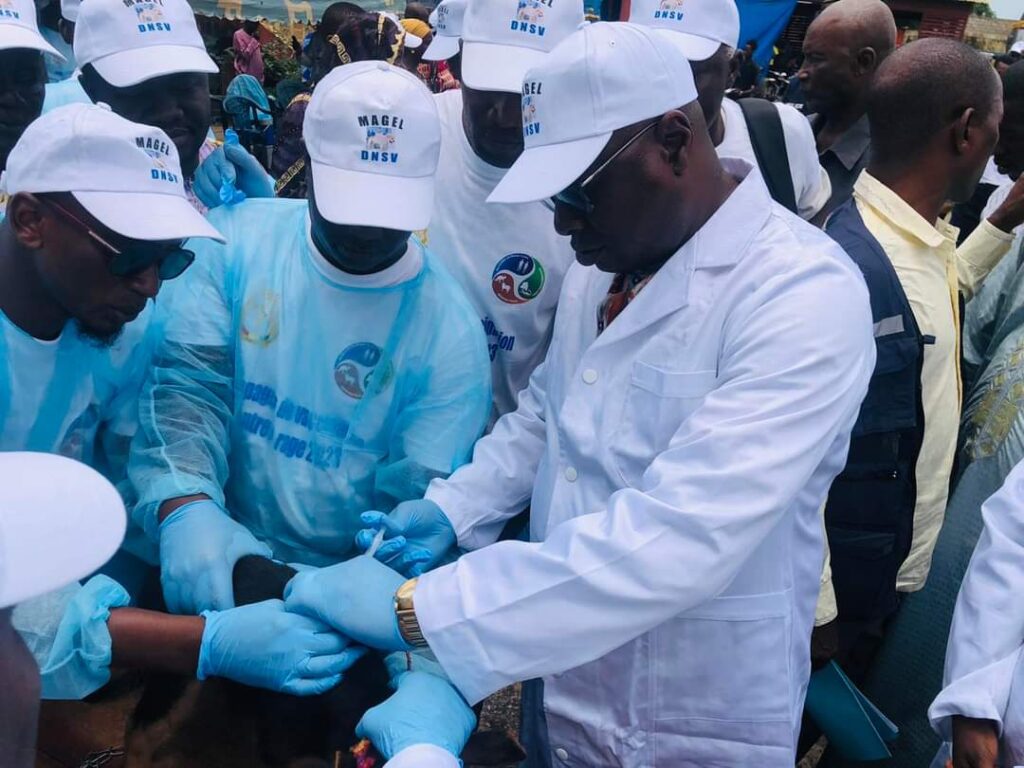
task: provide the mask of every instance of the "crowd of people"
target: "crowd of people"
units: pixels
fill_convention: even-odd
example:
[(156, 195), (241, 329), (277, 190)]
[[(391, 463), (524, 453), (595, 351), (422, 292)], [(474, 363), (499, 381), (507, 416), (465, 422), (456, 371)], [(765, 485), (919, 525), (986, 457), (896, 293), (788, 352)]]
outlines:
[[(361, 710), (352, 738), (359, 768), (455, 767), (477, 724), (475, 705), (501, 689), (522, 682), (521, 742), (528, 766), (792, 767), (823, 734), (803, 706), (812, 672), (837, 665), (898, 723), (905, 766), (995, 768), (1024, 762), (1024, 350), (1024, 60), (1002, 68), (961, 42), (933, 37), (897, 47), (893, 13), (881, 0), (836, 0), (808, 27), (797, 77), (807, 116), (782, 103), (725, 96), (758, 77), (734, 0), (633, 0), (628, 21), (586, 23), (580, 0), (444, 0), (433, 10), (411, 2), (403, 19), (343, 2), (330, 6), (300, 49), (309, 82), (279, 117), (277, 147), (268, 168), (236, 142), (215, 138), (208, 77), (216, 71), (186, 0), (63, 0), (60, 30), (74, 69), (47, 83), (63, 52), (41, 32), (33, 0), (0, 0), (0, 682), (0, 763), (33, 765), (39, 701), (95, 698), (121, 669), (248, 686), (265, 712), (326, 712), (379, 664), (391, 687)], [(263, 80), (259, 26), (247, 21), (234, 35), (235, 72)], [(292, 756), (340, 766), (342, 744), (319, 742)], [(829, 748), (820, 765), (839, 766), (844, 756)], [(975, 211), (963, 233), (948, 220)]]

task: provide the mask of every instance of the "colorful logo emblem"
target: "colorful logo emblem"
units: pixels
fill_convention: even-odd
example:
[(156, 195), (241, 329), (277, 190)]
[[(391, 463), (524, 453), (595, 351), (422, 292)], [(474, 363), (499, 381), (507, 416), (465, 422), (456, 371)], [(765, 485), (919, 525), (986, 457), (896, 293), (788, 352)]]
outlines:
[(516, 20), (531, 23), (538, 23), (544, 18), (545, 10), (539, 0), (519, 0), (516, 17)]
[(547, 28), (542, 24), (546, 10), (551, 4), (552, 0), (519, 0), (516, 15), (510, 22), (510, 29), (515, 32), (538, 36), (544, 36)]
[(365, 147), (361, 152), (361, 159), (370, 163), (391, 164), (397, 163), (400, 154), (396, 151), (397, 133), (395, 127), (383, 126), (367, 126), (366, 131)]
[(685, 0), (660, 0), (659, 7), (654, 11), (654, 19), (662, 19), (679, 20), (683, 18), (682, 6)]
[(348, 347), (337, 357), (334, 367), (335, 382), (341, 391), (354, 399), (362, 399), (371, 389), (371, 383), (375, 392), (383, 391), (394, 376), (390, 363), (386, 361), (375, 383), (370, 381), (381, 363), (382, 351), (376, 344), (368, 342), (359, 342)]
[(0, 0), (0, 18), (19, 19), (21, 15), (20, 12), (15, 9), (12, 0)]
[(535, 298), (542, 292), (545, 281), (545, 270), (539, 261), (526, 254), (517, 253), (505, 256), (497, 264), (492, 275), (492, 289), (497, 298), (508, 304), (523, 304)]
[(279, 296), (271, 291), (265, 290), (257, 293), (245, 302), (242, 313), (241, 334), (243, 341), (263, 347), (267, 347), (275, 341), (279, 334)]
[(168, 142), (150, 135), (149, 137), (135, 137), (134, 142), (137, 148), (143, 151), (150, 160), (152, 166), (150, 170), (151, 179), (157, 181), (163, 181), (175, 184), (180, 182), (180, 176), (173, 171), (170, 162), (171, 146)]
[(532, 96), (524, 96), (522, 100), (522, 117), (524, 138), (539, 134), (541, 126), (536, 117), (537, 108)]
[(167, 32), (171, 31), (171, 25), (164, 21), (164, 16), (161, 2), (149, 1), (136, 3), (133, 7), (136, 15), (137, 27), (140, 33), (159, 31)]

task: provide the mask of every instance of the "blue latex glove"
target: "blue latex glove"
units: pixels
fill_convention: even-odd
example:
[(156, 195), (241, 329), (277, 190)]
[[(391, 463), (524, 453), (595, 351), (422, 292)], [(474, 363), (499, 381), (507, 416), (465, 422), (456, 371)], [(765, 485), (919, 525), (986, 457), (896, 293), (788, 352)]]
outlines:
[(390, 759), (404, 749), (416, 744), (433, 744), (458, 757), (476, 726), (476, 718), (472, 710), (453, 686), (443, 679), (425, 672), (406, 672), (397, 679), (397, 691), (383, 703), (368, 710), (357, 726), (356, 735), (361, 738), (369, 738), (386, 759)]
[(204, 612), (205, 624), (200, 650), (197, 677), (201, 680), (211, 677), (225, 677), (244, 684), (302, 696), (322, 694), (336, 686), (344, 673), (367, 649), (349, 644), (348, 640), (317, 621), (285, 611), (282, 600), (269, 600), (220, 612), (214, 611)]
[(221, 194), (221, 189), (229, 184), (243, 193), (245, 197), (258, 198), (274, 197), (274, 187), (270, 178), (257, 160), (239, 145), (225, 144), (209, 155), (202, 163), (193, 177), (192, 184), (193, 191), (202, 203), (209, 208), (216, 208), (224, 203)]
[(201, 500), (186, 504), (172, 512), (160, 525), (160, 551), (161, 583), (168, 610), (173, 613), (194, 615), (206, 610), (223, 610), (234, 606), (232, 571), (237, 560), (246, 555), (273, 556), (270, 548), (256, 539), (249, 530), (234, 520), (214, 501)]
[(412, 649), (401, 636), (394, 607), (394, 595), (406, 579), (400, 574), (383, 564), (364, 555), (330, 567), (297, 573), (286, 586), (284, 597), (286, 610), (318, 619), (360, 644), (387, 651), (404, 651)]
[(356, 544), (364, 551), (369, 548), (375, 534), (382, 527), (385, 531), (385, 541), (375, 554), (376, 558), (409, 577), (418, 576), (439, 564), (448, 552), (456, 543), (456, 535), (450, 522), (438, 505), (425, 499), (402, 502), (389, 514), (375, 511), (364, 512), (361, 516), (362, 522), (370, 527), (359, 532), (356, 537)]

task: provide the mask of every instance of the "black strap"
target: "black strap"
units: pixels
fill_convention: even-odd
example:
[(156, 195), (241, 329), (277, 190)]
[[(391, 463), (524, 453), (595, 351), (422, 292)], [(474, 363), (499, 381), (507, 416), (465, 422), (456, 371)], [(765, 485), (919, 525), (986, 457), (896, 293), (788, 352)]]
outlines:
[(794, 213), (798, 213), (796, 199), (781, 118), (775, 105), (767, 100), (755, 98), (745, 98), (738, 101), (746, 121), (757, 162), (772, 198), (781, 205)]

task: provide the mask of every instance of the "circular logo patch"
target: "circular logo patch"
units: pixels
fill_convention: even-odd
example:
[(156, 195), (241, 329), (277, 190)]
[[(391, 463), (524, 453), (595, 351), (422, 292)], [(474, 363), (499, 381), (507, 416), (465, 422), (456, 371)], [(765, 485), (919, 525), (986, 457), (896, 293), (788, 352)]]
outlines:
[(279, 333), (279, 298), (277, 294), (268, 290), (263, 291), (256, 291), (254, 296), (247, 300), (243, 306), (241, 334), (243, 341), (265, 347), (270, 345), (277, 337)]
[(492, 290), (501, 301), (511, 304), (519, 304), (526, 303), (540, 294), (545, 282), (545, 270), (539, 261), (528, 255), (518, 253), (507, 255), (499, 261), (492, 274)]
[[(335, 382), (341, 391), (354, 399), (361, 399), (369, 389), (371, 378), (381, 360), (382, 350), (375, 344), (368, 342), (359, 342), (346, 348), (337, 358), (334, 367)], [(383, 390), (391, 380), (392, 374), (390, 363), (385, 363), (386, 367), (377, 383), (377, 390)]]

